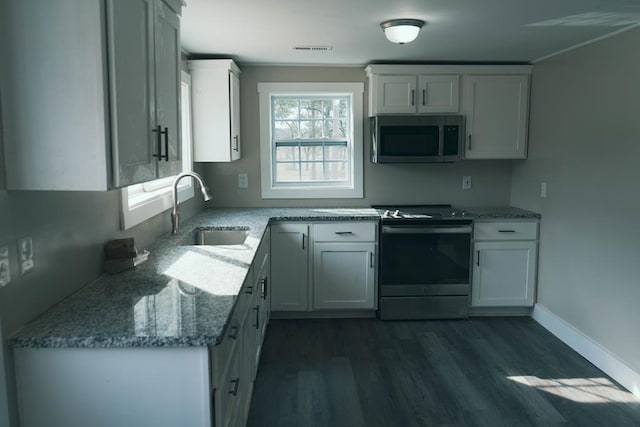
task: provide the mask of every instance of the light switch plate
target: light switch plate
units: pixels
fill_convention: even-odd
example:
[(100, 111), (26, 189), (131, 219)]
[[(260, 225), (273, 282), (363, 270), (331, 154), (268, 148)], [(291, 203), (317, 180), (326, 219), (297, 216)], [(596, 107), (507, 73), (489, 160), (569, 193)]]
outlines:
[(547, 183), (545, 182), (541, 182), (540, 185), (540, 197), (542, 198), (546, 198), (547, 196)]
[(35, 266), (34, 261), (33, 243), (31, 237), (25, 237), (18, 240), (18, 256), (20, 268), (20, 274), (23, 275), (32, 270)]
[(10, 274), (9, 255), (9, 251), (7, 246), (0, 246), (0, 287), (6, 286), (10, 283), (11, 279)]

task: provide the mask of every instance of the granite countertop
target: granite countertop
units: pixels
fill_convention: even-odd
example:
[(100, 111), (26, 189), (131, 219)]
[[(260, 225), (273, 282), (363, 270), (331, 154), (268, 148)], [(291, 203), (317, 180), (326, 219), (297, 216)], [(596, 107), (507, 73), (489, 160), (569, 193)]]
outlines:
[[(262, 236), (271, 221), (378, 221), (380, 212), (370, 208), (213, 208), (205, 210), (181, 225), (181, 232), (177, 235), (165, 234), (149, 248), (149, 260), (133, 269), (114, 275), (103, 275), (50, 309), (15, 334), (8, 342), (14, 347), (53, 348), (70, 347), (167, 347), (215, 345), (223, 333), (241, 288), (248, 274)], [(193, 230), (199, 227), (227, 228), (248, 228), (248, 237), (243, 245), (227, 246), (193, 246)], [(497, 218), (539, 219), (540, 215), (520, 209), (508, 207), (464, 208), (474, 219)]]
[[(181, 224), (181, 233), (175, 236), (167, 233), (151, 246), (148, 261), (134, 268), (115, 275), (105, 274), (62, 301), (16, 333), (9, 341), (13, 347), (55, 348), (60, 347), (150, 347), (201, 346), (216, 344), (223, 331), (247, 275), (261, 239), (270, 221), (310, 221), (363, 220), (376, 221), (379, 217), (377, 210), (366, 208), (350, 208), (274, 209), (252, 208), (220, 209), (215, 208), (206, 210)], [(193, 231), (196, 227), (232, 228), (247, 227), (250, 235), (242, 246), (193, 246)]]

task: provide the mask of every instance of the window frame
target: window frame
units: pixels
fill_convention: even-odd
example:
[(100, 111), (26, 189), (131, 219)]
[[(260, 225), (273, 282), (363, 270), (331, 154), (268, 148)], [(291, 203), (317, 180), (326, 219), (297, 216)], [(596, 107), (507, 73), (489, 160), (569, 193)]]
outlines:
[[(175, 176), (171, 176), (125, 187), (121, 189), (121, 204), (120, 221), (122, 230), (127, 230), (159, 214), (172, 208), (173, 204), (172, 185)], [(181, 92), (180, 105), (182, 164), (182, 171), (192, 171), (193, 167), (192, 154), (193, 150), (192, 146), (191, 93), (191, 75), (181, 70)], [(181, 203), (194, 197), (193, 179), (188, 179), (181, 182), (178, 187), (178, 201)]]
[[(260, 118), (260, 143), (261, 189), (263, 199), (363, 198), (363, 106), (364, 82), (281, 82), (277, 83), (269, 82), (258, 83)], [(351, 182), (346, 185), (342, 182), (324, 181), (319, 184), (305, 182), (279, 183), (274, 183), (275, 148), (272, 136), (273, 123), (272, 110), (272, 100), (273, 96), (286, 96), (308, 98), (315, 96), (323, 97), (332, 96), (346, 96), (350, 98), (351, 112), (351, 146), (349, 152), (351, 160), (350, 168)]]

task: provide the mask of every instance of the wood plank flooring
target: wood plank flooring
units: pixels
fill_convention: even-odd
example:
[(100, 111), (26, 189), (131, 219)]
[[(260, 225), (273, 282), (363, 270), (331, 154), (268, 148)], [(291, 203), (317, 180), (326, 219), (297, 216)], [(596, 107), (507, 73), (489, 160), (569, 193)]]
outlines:
[(477, 318), (442, 321), (401, 321), (385, 322), (373, 319), (272, 320), (269, 325), (254, 391), (248, 422), (248, 426), (350, 426), (602, 426), (640, 426), (640, 401), (527, 316), (508, 318)]

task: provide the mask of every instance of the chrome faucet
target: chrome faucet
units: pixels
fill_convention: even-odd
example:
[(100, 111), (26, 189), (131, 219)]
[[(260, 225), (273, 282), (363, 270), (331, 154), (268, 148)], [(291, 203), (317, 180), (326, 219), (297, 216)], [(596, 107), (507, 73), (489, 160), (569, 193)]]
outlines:
[(202, 177), (198, 174), (194, 172), (186, 171), (188, 172), (183, 172), (177, 175), (174, 180), (172, 185), (173, 189), (173, 206), (171, 215), (172, 225), (172, 234), (175, 235), (179, 232), (179, 219), (178, 208), (179, 204), (178, 197), (178, 191), (177, 189), (179, 181), (183, 178), (189, 176), (195, 178), (199, 183), (201, 192), (203, 196), (205, 202), (211, 200), (212, 198), (210, 191), (203, 181)]

